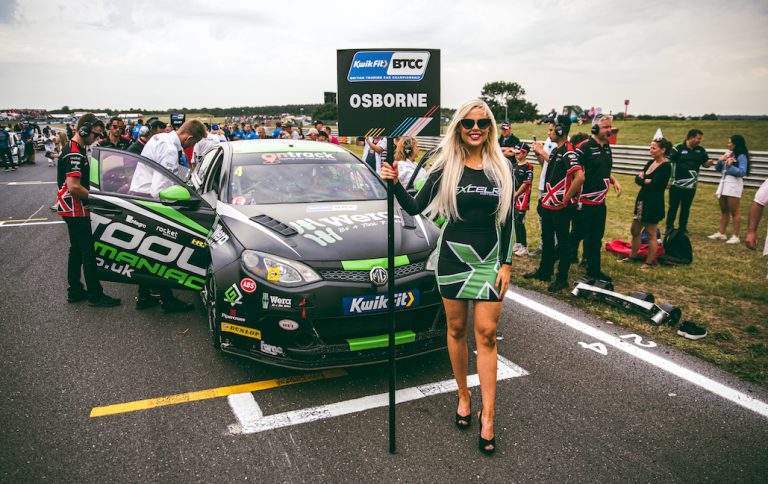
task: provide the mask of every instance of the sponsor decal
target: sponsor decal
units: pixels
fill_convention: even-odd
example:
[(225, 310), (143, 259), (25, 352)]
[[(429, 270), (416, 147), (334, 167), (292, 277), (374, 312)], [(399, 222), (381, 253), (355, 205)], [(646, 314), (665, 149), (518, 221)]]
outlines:
[(274, 308), (288, 309), (292, 307), (292, 298), (284, 298), (277, 296), (271, 295), (269, 298), (270, 306)]
[(268, 268), (267, 280), (270, 281), (279, 281), (280, 272), (280, 268)]
[(127, 263), (123, 264), (119, 264), (114, 262), (110, 262), (100, 257), (96, 257), (97, 268), (98, 266), (116, 273), (117, 274), (129, 278), (131, 278), (134, 269)]
[[(206, 270), (189, 262), (195, 254), (195, 249), (155, 235), (151, 235), (137, 227), (118, 222), (113, 222), (108, 218), (92, 213), (91, 220), (93, 232), (97, 233), (101, 225), (106, 225), (98, 240), (93, 243), (97, 258), (103, 259), (102, 268), (111, 262), (127, 264), (130, 269), (124, 267), (120, 269), (122, 274), (129, 277), (132, 270), (170, 280), (174, 280), (179, 284), (193, 290), (200, 291), (204, 288)], [(110, 270), (117, 270), (117, 265), (113, 269), (110, 264)]]
[(261, 330), (254, 328), (250, 328), (232, 324), (231, 323), (221, 322), (221, 332), (227, 332), (232, 333), (247, 337), (260, 340), (261, 338)]
[(207, 242), (211, 249), (215, 249), (222, 245), (228, 241), (229, 237), (226, 233), (221, 225), (217, 225), (208, 237)]
[(236, 284), (233, 284), (224, 292), (225, 300), (230, 303), (233, 308), (236, 305), (242, 304), (242, 294)]
[(192, 239), (192, 244), (202, 248), (205, 248), (207, 245), (207, 243), (203, 241), (196, 239)]
[[(386, 311), (388, 307), (388, 299), (386, 294), (364, 296), (343, 298), (343, 309), (344, 315), (351, 315), (380, 312)], [(418, 307), (420, 303), (420, 294), (418, 290), (401, 291), (395, 294), (395, 308), (400, 309)]]
[(262, 308), (265, 310), (269, 309), (269, 296), (267, 293), (263, 293), (262, 298)]
[(355, 53), (346, 79), (351, 82), (374, 81), (422, 81), (430, 58), (430, 53), (425, 51), (360, 51)]
[(324, 160), (334, 161), (338, 159), (334, 153), (326, 152), (281, 152), (277, 153), (261, 153), (261, 159), (264, 164), (278, 164), (283, 161), (302, 160), (315, 160), (313, 161)]
[(262, 352), (268, 354), (277, 356), (278, 355), (284, 355), (283, 348), (278, 346), (274, 346), (261, 341), (260, 348)]
[(132, 215), (128, 214), (126, 217), (126, 221), (127, 223), (138, 227), (144, 229), (148, 226), (145, 224), (135, 219)]
[[(289, 225), (301, 235), (315, 242), (323, 247), (344, 239), (341, 235), (350, 230), (367, 229), (387, 225), (387, 215), (386, 211), (357, 214), (347, 214), (316, 218), (306, 217), (289, 222)], [(396, 212), (395, 222), (403, 225), (403, 218)]]
[(252, 293), (256, 290), (257, 286), (256, 282), (253, 279), (249, 278), (243, 278), (240, 283), (241, 288), (247, 293)]
[(313, 206), (311, 205), (306, 208), (307, 213), (327, 212), (348, 211), (355, 211), (358, 209), (357, 205), (317, 205)]
[(498, 197), (500, 193), (499, 187), (495, 187), (490, 190), (485, 186), (476, 186), (471, 184), (464, 186), (456, 186), (456, 194), (467, 193), (476, 193), (480, 195), (489, 196), (493, 196)]
[(158, 226), (157, 225), (156, 230), (167, 237), (171, 239), (176, 240), (178, 235), (178, 232), (169, 229), (166, 227)]
[(236, 311), (233, 315), (231, 311), (230, 314), (225, 313), (221, 313), (221, 317), (224, 319), (231, 321), (243, 322), (244, 323), (246, 321), (245, 318), (240, 317), (236, 316)]
[(299, 327), (299, 323), (295, 321), (286, 319), (282, 319), (284, 320), (280, 320), (278, 324), (280, 328), (285, 330), (288, 331), (294, 331), (298, 329)]
[(247, 201), (246, 197), (242, 196), (237, 196), (232, 199), (232, 204), (235, 205), (245, 205), (246, 201)]

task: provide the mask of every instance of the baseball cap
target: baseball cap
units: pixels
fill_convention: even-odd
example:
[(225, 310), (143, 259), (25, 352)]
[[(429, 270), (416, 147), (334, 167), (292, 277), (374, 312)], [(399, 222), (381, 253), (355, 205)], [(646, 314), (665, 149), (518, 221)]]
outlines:
[(516, 153), (523, 152), (527, 153), (530, 152), (530, 147), (527, 143), (523, 142), (514, 147), (515, 154)]
[(505, 122), (506, 123), (502, 123), (500, 127), (502, 128), (500, 129), (510, 129), (511, 127), (511, 125), (510, 124)]
[(219, 129), (219, 125), (217, 124), (213, 124), (211, 127), (212, 130), (217, 130)]

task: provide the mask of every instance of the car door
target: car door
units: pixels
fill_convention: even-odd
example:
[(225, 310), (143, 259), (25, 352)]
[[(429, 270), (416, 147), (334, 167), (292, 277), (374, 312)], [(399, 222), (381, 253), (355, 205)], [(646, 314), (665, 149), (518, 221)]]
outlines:
[(210, 260), (206, 239), (214, 219), (214, 209), (180, 178), (153, 161), (129, 152), (96, 147), (90, 156), (90, 180), (92, 189), (89, 198), (97, 264), (102, 279), (128, 283), (147, 283), (175, 288), (199, 291), (204, 287), (206, 271)]

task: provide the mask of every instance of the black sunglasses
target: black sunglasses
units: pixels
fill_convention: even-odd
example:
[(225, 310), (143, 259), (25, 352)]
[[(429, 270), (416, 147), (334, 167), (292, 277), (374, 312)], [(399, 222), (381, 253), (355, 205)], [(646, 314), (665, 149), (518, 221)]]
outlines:
[(487, 118), (483, 118), (477, 120), (466, 118), (460, 120), (461, 126), (466, 130), (471, 130), (476, 126), (482, 130), (488, 129), (491, 124), (491, 119)]

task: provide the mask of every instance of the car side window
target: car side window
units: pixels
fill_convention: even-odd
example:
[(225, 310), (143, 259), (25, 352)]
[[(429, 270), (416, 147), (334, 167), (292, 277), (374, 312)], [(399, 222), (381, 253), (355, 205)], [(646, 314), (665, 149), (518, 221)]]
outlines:
[(155, 200), (159, 200), (159, 191), (170, 186), (176, 185), (177, 182), (168, 177), (154, 166), (153, 162), (142, 159), (129, 152), (111, 152), (102, 152), (100, 159), (100, 188), (101, 192), (129, 195)]
[(220, 190), (220, 180), (223, 155), (223, 151), (218, 150), (212, 162), (210, 163), (208, 173), (207, 171), (204, 186), (204, 192), (206, 193), (212, 191), (218, 194)]
[(213, 161), (217, 156), (221, 150), (217, 149), (212, 149), (205, 154), (202, 161), (198, 166), (195, 172), (195, 176), (192, 177), (195, 188), (203, 192), (207, 191), (202, 188), (205, 182), (207, 172), (209, 171)]

